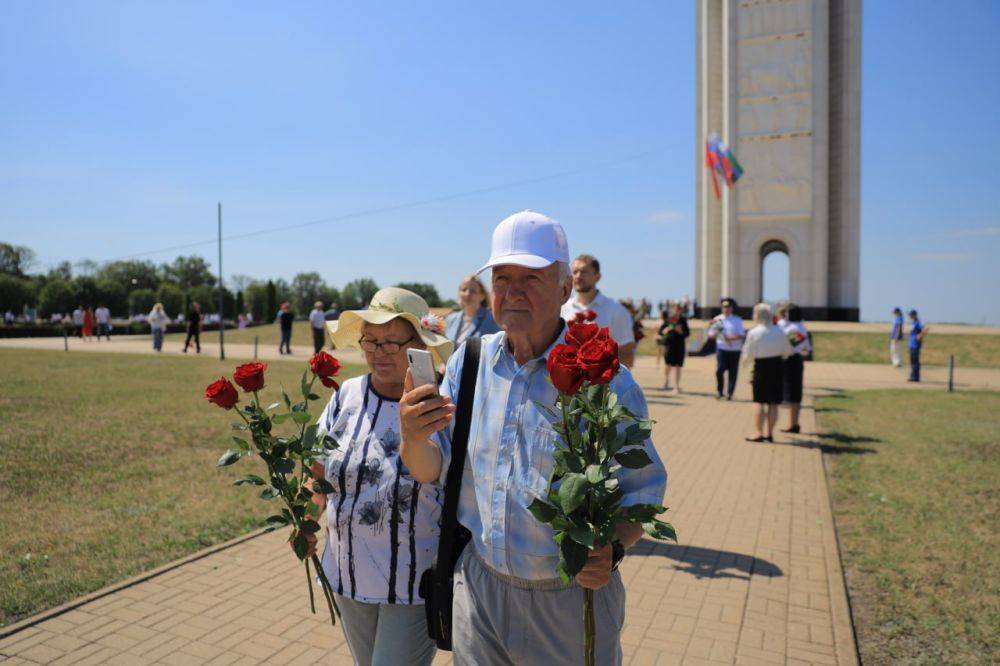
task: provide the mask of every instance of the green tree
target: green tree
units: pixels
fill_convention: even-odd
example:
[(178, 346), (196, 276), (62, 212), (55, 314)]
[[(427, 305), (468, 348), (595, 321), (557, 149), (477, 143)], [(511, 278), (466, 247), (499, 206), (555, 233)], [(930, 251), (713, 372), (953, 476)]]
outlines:
[(441, 307), (442, 303), (441, 299), (436, 289), (436, 287), (428, 283), (415, 283), (406, 282), (395, 285), (397, 287), (409, 290), (423, 297), (429, 307)]
[(36, 306), (36, 294), (33, 283), (29, 280), (10, 274), (0, 273), (0, 311), (5, 312), (9, 310), (15, 313), (21, 313), (24, 305)]
[(296, 275), (291, 282), (292, 297), (291, 301), (296, 311), (302, 313), (310, 311), (317, 300), (323, 300), (327, 287), (321, 276), (316, 272), (304, 272)]
[(232, 315), (234, 319), (238, 317), (238, 315), (244, 312), (245, 310), (244, 296), (243, 291), (236, 291), (235, 311)]
[(69, 261), (64, 261), (59, 263), (56, 267), (52, 268), (48, 271), (47, 278), (50, 279), (61, 279), (67, 281), (73, 280), (73, 276), (72, 267)]
[(185, 308), (185, 295), (183, 291), (179, 286), (166, 282), (161, 284), (156, 293), (156, 300), (162, 304), (167, 315), (172, 318), (176, 318), (178, 314), (188, 312)]
[(7, 243), (0, 243), (0, 273), (3, 273), (20, 277), (25, 276), (28, 270), (35, 261), (35, 253), (29, 248), (25, 246), (17, 246)]
[(188, 257), (180, 256), (175, 259), (173, 263), (162, 265), (164, 277), (185, 289), (205, 285), (213, 285), (217, 279), (212, 273), (206, 260), (202, 257), (193, 255)]
[(252, 313), (255, 322), (260, 322), (264, 311), (266, 307), (267, 293), (267, 286), (265, 282), (255, 281), (247, 284), (243, 292), (246, 303), (246, 310)]
[(360, 309), (367, 307), (375, 293), (380, 289), (377, 284), (372, 278), (361, 278), (350, 282), (342, 288), (340, 297), (342, 302), (341, 310)]
[(106, 279), (97, 279), (95, 283), (97, 290), (97, 297), (93, 304), (96, 306), (103, 304), (108, 307), (112, 314), (116, 316), (121, 316), (127, 313), (129, 308), (128, 297), (128, 292), (125, 287), (117, 282)]
[[(200, 303), (202, 314), (217, 313), (219, 309), (219, 292), (217, 287), (206, 285), (201, 285), (193, 288), (188, 292), (192, 300)], [(233, 293), (227, 289), (223, 289), (223, 312), (225, 317), (232, 312), (235, 305), (235, 297)]]
[(157, 293), (150, 289), (136, 289), (128, 295), (129, 314), (146, 314), (150, 312), (153, 306), (157, 301)]
[(73, 311), (78, 304), (76, 287), (68, 281), (59, 279), (54, 279), (47, 282), (39, 294), (39, 308), (41, 317), (49, 317), (55, 313), (65, 314)]
[(159, 269), (150, 261), (125, 260), (109, 262), (99, 267), (93, 276), (99, 280), (105, 280), (119, 284), (127, 292), (137, 289), (145, 289), (154, 290), (158, 287), (161, 280)]
[[(81, 276), (72, 280), (71, 284), (74, 288), (76, 304), (85, 307), (96, 308), (101, 297), (96, 279), (89, 276)], [(53, 281), (61, 279), (62, 278), (54, 278)]]

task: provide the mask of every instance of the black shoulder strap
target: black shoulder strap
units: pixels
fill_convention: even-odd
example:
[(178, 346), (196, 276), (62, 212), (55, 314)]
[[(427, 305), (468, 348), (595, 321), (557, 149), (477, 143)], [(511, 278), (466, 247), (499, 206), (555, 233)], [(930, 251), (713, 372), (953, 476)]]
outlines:
[(477, 336), (471, 336), (466, 342), (457, 402), (455, 422), (451, 443), (451, 460), (446, 478), (445, 497), (441, 518), (441, 531), (436, 564), (439, 571), (450, 574), (450, 569), (453, 565), (453, 554), (457, 522), (457, 510), (466, 456), (480, 356), (481, 338)]

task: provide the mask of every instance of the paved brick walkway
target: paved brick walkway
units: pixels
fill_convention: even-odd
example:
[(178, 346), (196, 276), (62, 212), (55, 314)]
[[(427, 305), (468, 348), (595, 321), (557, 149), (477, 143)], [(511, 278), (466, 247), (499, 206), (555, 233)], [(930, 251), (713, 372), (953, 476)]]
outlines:
[[(743, 380), (734, 403), (714, 399), (713, 359), (689, 359), (684, 380), (687, 393), (677, 397), (660, 390), (661, 379), (652, 359), (644, 358), (637, 372), (657, 423), (653, 435), (670, 473), (667, 504), (681, 540), (679, 546), (642, 541), (621, 566), (628, 592), (623, 644), (628, 664), (775, 663), (855, 664), (857, 660), (813, 412), (808, 406), (803, 412), (803, 437), (783, 436), (774, 444), (749, 444), (742, 439), (752, 423), (747, 381)], [(281, 533), (253, 536), (195, 556), (0, 631), (0, 660), (6, 663), (217, 664), (350, 664), (350, 657), (341, 633), (308, 612), (304, 574), (288, 551)], [(818, 364), (807, 365), (807, 384), (822, 392), (855, 387), (906, 386), (898, 372), (889, 367)], [(1000, 386), (1000, 371), (982, 371), (973, 387)], [(931, 386), (943, 379), (928, 371)], [(439, 655), (437, 663), (451, 663), (447, 655)]]

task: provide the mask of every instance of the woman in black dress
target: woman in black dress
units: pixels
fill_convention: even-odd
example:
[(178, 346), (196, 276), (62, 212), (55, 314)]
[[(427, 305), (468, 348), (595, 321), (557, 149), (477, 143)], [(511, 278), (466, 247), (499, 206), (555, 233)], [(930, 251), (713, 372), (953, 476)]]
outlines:
[(687, 318), (683, 314), (680, 304), (673, 304), (669, 316), (665, 310), (662, 314), (662, 321), (658, 334), (658, 339), (664, 346), (664, 356), (666, 365), (664, 390), (670, 390), (670, 374), (672, 368), (675, 374), (674, 387), (674, 393), (680, 393), (681, 372), (686, 354), (686, 340), (690, 334)]

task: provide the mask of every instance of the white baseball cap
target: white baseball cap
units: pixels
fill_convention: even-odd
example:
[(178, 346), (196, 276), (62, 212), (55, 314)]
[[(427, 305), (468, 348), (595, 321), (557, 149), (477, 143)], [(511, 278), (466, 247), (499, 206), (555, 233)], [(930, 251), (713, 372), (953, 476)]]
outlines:
[(558, 261), (569, 263), (568, 245), (565, 232), (559, 222), (544, 215), (530, 210), (526, 210), (509, 216), (499, 223), (493, 233), (490, 259), (477, 273), (499, 265), (517, 265), (535, 269), (544, 268)]

